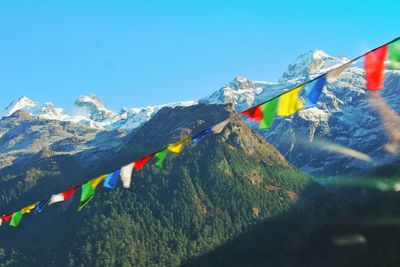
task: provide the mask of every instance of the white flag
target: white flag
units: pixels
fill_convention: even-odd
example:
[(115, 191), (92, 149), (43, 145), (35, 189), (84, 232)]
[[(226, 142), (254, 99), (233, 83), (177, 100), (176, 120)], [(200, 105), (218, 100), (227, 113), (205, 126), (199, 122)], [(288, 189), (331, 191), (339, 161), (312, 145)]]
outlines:
[(124, 188), (129, 188), (131, 183), (131, 181), (132, 171), (135, 163), (129, 163), (129, 164), (122, 167), (121, 167), (120, 171), (120, 175), (122, 183)]
[(215, 125), (211, 128), (212, 132), (216, 134), (221, 133), (225, 127), (229, 122), (230, 118), (227, 119)]
[(341, 66), (330, 71), (326, 74), (326, 79), (328, 83), (332, 83), (333, 82), (340, 76), (342, 72), (346, 69), (352, 64), (354, 63), (353, 61), (349, 61)]
[(51, 205), (58, 202), (64, 201), (65, 197), (64, 199), (64, 194), (62, 193), (58, 193), (60, 194), (52, 195), (49, 202), (49, 205)]

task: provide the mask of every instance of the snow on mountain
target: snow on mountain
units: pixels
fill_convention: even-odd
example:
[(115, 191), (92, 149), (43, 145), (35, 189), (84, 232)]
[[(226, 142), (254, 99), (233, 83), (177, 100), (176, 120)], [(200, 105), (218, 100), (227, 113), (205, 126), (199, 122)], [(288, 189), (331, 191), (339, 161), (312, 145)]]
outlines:
[[(321, 96), (320, 101), (316, 107), (305, 109), (290, 117), (276, 117), (270, 130), (260, 132), (268, 141), (277, 147), (291, 163), (305, 171), (316, 174), (324, 172), (333, 174), (352, 173), (367, 170), (380, 164), (387, 163), (399, 157), (388, 154), (382, 149), (387, 140), (379, 116), (367, 100), (363, 68), (352, 65), (342, 73), (339, 79), (325, 87)], [(79, 97), (71, 109), (56, 108), (50, 102), (43, 105), (34, 102), (26, 97), (22, 97), (12, 102), (4, 111), (2, 116), (9, 116), (17, 110), (23, 110), (42, 119), (75, 122), (99, 131), (116, 129), (131, 130), (140, 126), (151, 119), (162, 107), (188, 106), (197, 104), (196, 101), (181, 102), (157, 106), (152, 106), (141, 108), (123, 108), (117, 113), (106, 108), (101, 100), (93, 95)], [(209, 104), (223, 104), (232, 103), (236, 111), (241, 111), (249, 107), (262, 102), (287, 90), (301, 83), (348, 61), (345, 57), (333, 57), (320, 50), (312, 50), (307, 53), (299, 56), (294, 62), (290, 64), (278, 82), (252, 81), (240, 75), (212, 94), (199, 100), (198, 103)], [(366, 153), (374, 159), (370, 162), (365, 162), (337, 154), (316, 149), (315, 146), (306, 146), (308, 142), (321, 138)], [(381, 91), (388, 103), (399, 113), (400, 95), (397, 91), (400, 86), (400, 74), (393, 71), (386, 71), (385, 88)], [(253, 127), (258, 128), (256, 124), (249, 122)]]
[(43, 119), (65, 121), (78, 123), (87, 127), (98, 129), (118, 129), (131, 130), (141, 125), (146, 122), (158, 111), (165, 106), (173, 107), (178, 106), (188, 106), (196, 104), (196, 101), (191, 101), (172, 103), (164, 105), (144, 107), (145, 108), (124, 108), (118, 113), (115, 112), (106, 108), (101, 100), (93, 94), (88, 96), (79, 96), (75, 102), (72, 108), (68, 109), (58, 108), (49, 102), (42, 105), (37, 103), (26, 97), (21, 97), (11, 103), (4, 111), (1, 117), (6, 117), (11, 115), (18, 110), (22, 110), (33, 116)]
[(116, 114), (112, 111), (105, 108), (104, 103), (96, 96), (92, 94), (88, 96), (79, 96), (77, 100), (75, 101), (73, 109), (74, 114), (77, 114), (82, 115), (94, 121), (99, 122), (106, 120)]
[[(399, 158), (384, 151), (383, 147), (387, 140), (379, 116), (366, 99), (364, 71), (362, 67), (352, 66), (343, 72), (339, 79), (325, 87), (317, 107), (305, 109), (290, 117), (277, 117), (269, 130), (260, 132), (266, 139), (277, 147), (292, 164), (310, 173), (347, 174), (366, 170)], [(294, 62), (290, 64), (277, 83), (251, 81), (243, 77), (238, 77), (233, 81), (212, 94), (200, 100), (199, 103), (232, 103), (238, 112), (265, 100), (329, 70), (349, 60), (343, 57), (333, 57), (320, 50), (313, 50), (298, 57)], [(324, 139), (366, 153), (374, 159), (370, 162), (365, 162), (334, 153), (319, 150), (312, 146), (304, 145), (316, 139)], [(400, 74), (393, 71), (386, 71), (385, 88), (381, 91), (386, 100), (398, 113), (400, 110), (400, 96), (397, 92), (400, 87)], [(256, 123), (248, 122), (256, 128)], [(303, 139), (308, 139), (305, 143)]]
[(335, 67), (348, 61), (349, 60), (343, 57), (336, 58), (329, 55), (323, 51), (319, 50), (312, 50), (307, 53), (300, 55), (293, 63), (289, 64), (287, 70), (283, 74), (279, 81), (280, 82), (284, 82), (290, 80), (299, 80), (297, 79), (306, 80), (310, 79), (312, 75), (313, 76), (321, 74), (326, 72)]
[(25, 96), (23, 96), (11, 102), (4, 110), (1, 114), (1, 117), (9, 116), (11, 115), (18, 110), (24, 109), (28, 109), (34, 107), (36, 107), (38, 104), (32, 101), (32, 100)]

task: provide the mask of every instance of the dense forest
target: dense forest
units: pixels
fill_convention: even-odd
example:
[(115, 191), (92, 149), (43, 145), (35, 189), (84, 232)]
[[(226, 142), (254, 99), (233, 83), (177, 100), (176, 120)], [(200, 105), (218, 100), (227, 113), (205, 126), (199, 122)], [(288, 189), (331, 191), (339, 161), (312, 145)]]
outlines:
[[(111, 191), (98, 186), (95, 197), (82, 211), (78, 212), (79, 190), (70, 200), (49, 206), (40, 215), (26, 214), (18, 228), (3, 225), (0, 231), (0, 266), (243, 266), (396, 266), (400, 253), (398, 244), (400, 205), (398, 192), (394, 191), (398, 175), (398, 164), (378, 169), (368, 177), (346, 178), (347, 184), (339, 180), (321, 185), (291, 166), (278, 151), (232, 113), (233, 121), (221, 134), (207, 136), (198, 146), (189, 145), (179, 154), (169, 156), (160, 169), (151, 162), (139, 172), (135, 172), (131, 188), (126, 190), (120, 186)], [(31, 160), (13, 168), (2, 170), (1, 177), (0, 208), (20, 207), (83, 181), (118, 167), (171, 139), (178, 139), (192, 131), (204, 129), (203, 118), (210, 115), (201, 111), (201, 106), (174, 111), (162, 110), (148, 123), (128, 136), (119, 151), (109, 151), (103, 154), (93, 150), (77, 156), (56, 155), (47, 149), (33, 156)], [(230, 115), (230, 107), (216, 107), (211, 114)], [(177, 132), (172, 131), (175, 121), (184, 121), (189, 117)], [(156, 128), (161, 125), (170, 136), (163, 136)], [(213, 123), (220, 121), (220, 116), (206, 118)], [(96, 157), (95, 161), (88, 162), (89, 157)]]
[[(143, 170), (134, 174), (131, 189), (119, 187), (111, 191), (100, 187), (95, 198), (80, 212), (76, 211), (79, 199), (78, 195), (63, 203), (51, 205), (39, 215), (26, 215), (18, 228), (3, 228), (0, 232), (1, 263), (6, 266), (177, 266), (189, 259), (197, 257), (234, 238), (257, 223), (273, 218), (290, 209), (304, 189), (312, 183), (308, 177), (290, 166), (277, 150), (249, 128), (239, 119), (235, 119), (221, 134), (209, 136), (196, 146), (188, 147), (179, 155), (170, 155), (160, 169), (150, 162)], [(132, 140), (140, 138), (143, 132), (137, 131), (127, 138), (127, 145), (119, 153), (105, 157), (98, 165), (95, 171), (86, 167), (77, 158), (53, 155), (48, 152), (36, 156), (35, 160), (26, 165), (34, 179), (11, 186), (9, 181), (10, 194), (6, 204), (17, 206), (40, 197), (44, 191), (54, 192), (54, 186), (47, 185), (50, 178), (54, 184), (67, 189), (68, 176), (83, 174), (93, 178), (102, 170), (107, 170), (122, 163), (127, 156), (134, 158), (134, 153), (142, 153), (145, 148), (136, 146)], [(165, 120), (161, 117), (172, 115), (162, 111), (157, 119), (140, 129), (149, 136), (159, 134), (150, 124)], [(27, 195), (33, 199), (20, 199)]]

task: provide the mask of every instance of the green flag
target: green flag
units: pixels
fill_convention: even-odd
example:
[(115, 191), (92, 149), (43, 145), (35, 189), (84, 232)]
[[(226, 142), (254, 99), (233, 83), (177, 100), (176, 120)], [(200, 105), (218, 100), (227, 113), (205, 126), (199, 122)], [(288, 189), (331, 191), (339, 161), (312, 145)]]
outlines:
[(83, 185), (82, 186), (82, 192), (81, 196), (80, 203), (78, 210), (79, 211), (94, 197), (95, 191), (95, 190), (89, 182)]
[(276, 98), (263, 104), (260, 107), (262, 114), (262, 118), (259, 123), (259, 129), (265, 129), (269, 128), (273, 120), (274, 119), (278, 104), (278, 99), (280, 98)]
[(107, 176), (107, 174), (103, 174), (105, 175), (102, 175), (89, 181), (83, 185), (82, 186), (82, 192), (80, 202), (80, 206), (79, 204), (78, 211), (79, 211), (93, 198), (95, 193), (95, 189), (100, 182)]
[(391, 69), (398, 70), (400, 70), (400, 39), (393, 43), (390, 43), (389, 46), (389, 56), (391, 67)]
[(16, 211), (18, 212), (14, 212), (11, 219), (10, 225), (14, 227), (17, 227), (22, 219), (23, 215), (23, 211)]
[(158, 167), (161, 167), (168, 153), (168, 149), (163, 149), (165, 150), (160, 151), (155, 154), (155, 156), (157, 159), (156, 163), (154, 164)]

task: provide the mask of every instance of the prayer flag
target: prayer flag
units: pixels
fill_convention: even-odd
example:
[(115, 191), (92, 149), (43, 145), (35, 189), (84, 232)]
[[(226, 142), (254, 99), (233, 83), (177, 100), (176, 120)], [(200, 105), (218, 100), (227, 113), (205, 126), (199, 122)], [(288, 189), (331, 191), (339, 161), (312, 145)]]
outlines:
[(48, 202), (49, 204), (50, 198), (47, 198), (49, 199), (39, 201), (36, 205), (34, 209), (34, 214), (37, 214), (41, 212), (43, 208), (47, 205)]
[(80, 202), (80, 206), (79, 204), (78, 211), (79, 211), (94, 197), (95, 191), (96, 188), (99, 183), (104, 180), (107, 175), (108, 174), (103, 174), (105, 175), (102, 175), (89, 181), (81, 186), (82, 188), (82, 192)]
[(394, 70), (400, 70), (400, 39), (398, 39), (398, 40), (394, 42), (389, 44), (389, 52), (390, 68)]
[(156, 153), (155, 156), (157, 159), (156, 163), (154, 164), (158, 167), (161, 167), (169, 151), (167, 150), (169, 149), (166, 149), (162, 150)]
[(117, 184), (118, 180), (120, 176), (120, 170), (117, 170), (107, 175), (104, 181), (103, 186), (104, 187), (110, 189), (114, 189)]
[(382, 89), (384, 81), (384, 62), (386, 57), (387, 51), (387, 44), (365, 55), (364, 62), (365, 70), (366, 86), (368, 90), (378, 90)]
[(13, 214), (11, 213), (9, 214), (2, 215), (2, 218), (4, 222), (6, 222), (10, 220)]
[(249, 120), (259, 122), (262, 118), (263, 115), (262, 112), (260, 105), (258, 105), (256, 106), (241, 112), (241, 114), (247, 116)]
[(259, 122), (259, 129), (265, 129), (269, 128), (273, 120), (277, 109), (278, 103), (278, 98), (275, 98), (265, 103), (260, 105), (260, 109), (262, 113), (262, 117), (260, 121)]
[(30, 205), (26, 207), (25, 207), (22, 209), (21, 210), (24, 214), (26, 213), (30, 213), (36, 206), (38, 202), (35, 203)]
[(180, 153), (181, 150), (184, 143), (188, 141), (191, 138), (187, 138), (183, 139), (173, 144), (169, 144), (167, 147), (168, 150), (174, 153)]
[(55, 203), (68, 200), (71, 196), (80, 186), (78, 185), (64, 192), (54, 195), (51, 196), (49, 203), (49, 205), (51, 205)]
[(134, 163), (130, 163), (122, 167), (121, 166), (120, 174), (122, 183), (124, 188), (129, 188), (131, 183), (131, 181), (132, 171), (135, 163), (133, 162)]
[(193, 144), (197, 144), (201, 141), (204, 136), (211, 132), (211, 130), (212, 129), (208, 128), (199, 133), (192, 136), (192, 140)]
[(11, 219), (10, 226), (17, 227), (20, 223), (20, 222), (22, 219), (23, 215), (23, 211), (19, 210), (21, 211), (14, 212), (12, 215)]
[(149, 161), (152, 159), (155, 153), (152, 153), (148, 155), (139, 159), (134, 162), (134, 168), (138, 171)]
[(227, 119), (215, 125), (211, 128), (211, 130), (214, 134), (218, 134), (221, 133), (228, 123), (229, 123), (230, 119), (230, 118)]
[(300, 86), (280, 96), (277, 111), (277, 115), (280, 116), (288, 116), (292, 115), (302, 108), (303, 104), (301, 100), (299, 99), (298, 95), (303, 86)]
[(305, 97), (306, 103), (305, 105), (307, 108), (315, 106), (322, 92), (323, 87), (326, 85), (326, 75), (322, 75), (317, 79), (311, 82), (305, 86), (305, 93), (306, 91)]
[(350, 61), (334, 69), (329, 71), (326, 75), (326, 81), (329, 83), (331, 83), (335, 81), (340, 76), (342, 72), (350, 66), (355, 61)]

